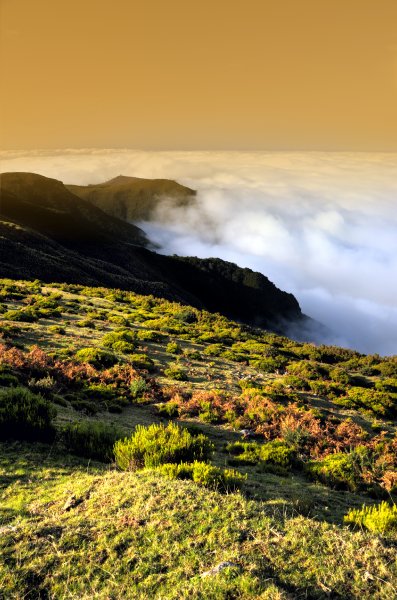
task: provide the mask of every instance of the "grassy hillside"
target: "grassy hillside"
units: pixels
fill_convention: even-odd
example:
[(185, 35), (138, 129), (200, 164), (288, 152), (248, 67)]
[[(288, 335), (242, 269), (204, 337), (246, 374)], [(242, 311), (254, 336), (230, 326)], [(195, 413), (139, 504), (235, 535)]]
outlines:
[[(113, 289), (2, 280), (0, 288), (0, 434), (3, 439), (0, 446), (0, 546), (0, 597), (9, 598), (369, 598), (391, 598), (397, 591), (397, 519), (393, 506), (397, 492), (397, 357), (366, 356), (346, 349), (298, 343), (278, 335), (238, 324), (221, 316), (156, 298)], [(205, 443), (209, 450), (199, 463), (193, 454), (181, 466), (163, 442), (168, 459), (131, 461), (126, 468), (112, 453), (113, 441), (149, 433), (136, 427), (157, 424), (156, 435), (175, 422), (193, 443)]]
[[(205, 260), (164, 256), (144, 247), (148, 242), (143, 231), (134, 225), (107, 214), (99, 208), (72, 193), (59, 181), (31, 173), (3, 173), (1, 177), (0, 196), (0, 277), (63, 282), (118, 287), (144, 294), (149, 294), (220, 312), (232, 318), (281, 330), (296, 322), (307, 321), (293, 295), (280, 290), (263, 275), (218, 259)], [(155, 195), (156, 184), (145, 186), (146, 193), (157, 203), (159, 198)]]

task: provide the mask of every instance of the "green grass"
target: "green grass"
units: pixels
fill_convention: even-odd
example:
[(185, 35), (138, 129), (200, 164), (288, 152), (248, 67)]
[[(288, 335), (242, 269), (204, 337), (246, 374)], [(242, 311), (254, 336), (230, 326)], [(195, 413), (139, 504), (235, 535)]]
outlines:
[[(2, 592), (5, 598), (23, 598), (34, 589), (37, 597), (64, 598), (220, 598), (286, 598), (297, 597), (326, 598), (330, 595), (346, 598), (380, 599), (394, 597), (396, 583), (395, 549), (377, 537), (285, 512), (272, 503), (248, 501), (240, 493), (225, 495), (201, 487), (189, 481), (169, 480), (152, 471), (122, 473), (65, 457), (44, 447), (15, 444), (1, 446), (1, 572)], [(224, 561), (235, 563), (238, 567), (207, 578), (200, 575)], [(65, 502), (73, 494), (82, 501), (74, 508), (65, 511)]]
[[(364, 528), (375, 520), (380, 500), (397, 498), (397, 440), (393, 408), (396, 402), (397, 359), (366, 356), (345, 349), (301, 344), (265, 331), (243, 327), (222, 317), (162, 300), (114, 290), (2, 280), (0, 284), (1, 317), (0, 390), (12, 390), (19, 384), (57, 404), (56, 436), (52, 444), (12, 442), (0, 443), (0, 599), (45, 598), (154, 598), (160, 600), (187, 598), (343, 598), (382, 599), (397, 596), (395, 547), (397, 539), (396, 527)], [(114, 439), (130, 438), (142, 427), (172, 423), (193, 435), (205, 435), (214, 451), (206, 464), (170, 465), (121, 473), (115, 466), (112, 450)], [(200, 577), (225, 560), (235, 564), (216, 575)], [(240, 491), (233, 494), (225, 483), (232, 467)], [(31, 306), (36, 319), (19, 322), (19, 311)], [(63, 507), (68, 499), (77, 506), (68, 510)]]

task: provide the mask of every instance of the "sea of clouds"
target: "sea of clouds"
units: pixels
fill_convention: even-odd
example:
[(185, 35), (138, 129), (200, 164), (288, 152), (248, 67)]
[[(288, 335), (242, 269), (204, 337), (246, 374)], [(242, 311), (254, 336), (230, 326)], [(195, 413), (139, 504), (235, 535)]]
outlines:
[(279, 287), (295, 294), (304, 312), (327, 326), (331, 332), (323, 341), (343, 345), (369, 353), (397, 354), (397, 153), (253, 152), (193, 152), (121, 150), (88, 150), (4, 152), (0, 155), (2, 171), (32, 171), (70, 183), (84, 184), (101, 182), (120, 174), (141, 177), (174, 179), (199, 191), (196, 202), (187, 207), (175, 209), (165, 200), (151, 222), (139, 224), (164, 253), (205, 257), (216, 256), (262, 272)]

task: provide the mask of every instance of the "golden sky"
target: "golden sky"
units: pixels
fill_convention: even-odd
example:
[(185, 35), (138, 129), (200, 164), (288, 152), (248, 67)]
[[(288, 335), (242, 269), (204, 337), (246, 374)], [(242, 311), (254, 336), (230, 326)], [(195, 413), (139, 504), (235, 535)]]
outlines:
[(397, 150), (397, 0), (1, 0), (1, 145), (3, 149), (86, 147), (125, 147), (155, 149), (304, 149)]

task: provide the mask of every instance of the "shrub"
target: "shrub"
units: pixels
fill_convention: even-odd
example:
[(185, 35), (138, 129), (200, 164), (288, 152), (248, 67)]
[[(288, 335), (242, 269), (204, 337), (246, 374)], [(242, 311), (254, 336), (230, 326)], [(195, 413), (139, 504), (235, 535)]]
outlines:
[(338, 488), (346, 488), (352, 491), (357, 491), (363, 483), (362, 476), (362, 467), (369, 454), (369, 449), (363, 446), (358, 446), (352, 452), (346, 453), (337, 453), (331, 454), (319, 461), (312, 461), (307, 464), (307, 471), (315, 478), (328, 485)]
[(136, 399), (148, 390), (148, 385), (145, 379), (141, 377), (139, 377), (139, 378), (133, 381), (132, 382), (130, 386), (130, 390), (132, 398)]
[(102, 384), (90, 384), (86, 390), (87, 397), (91, 398), (95, 398), (103, 400), (110, 400), (114, 398), (117, 394), (117, 390), (114, 386), (110, 385)]
[(360, 509), (352, 509), (344, 518), (344, 522), (348, 524), (356, 525), (367, 528), (370, 531), (374, 533), (383, 533), (397, 530), (397, 505), (395, 504), (390, 505), (385, 500), (379, 504), (372, 506), (364, 506)]
[(217, 343), (216, 343), (208, 345), (203, 352), (205, 355), (212, 356), (219, 356), (223, 350), (222, 345), (223, 344)]
[(157, 405), (157, 411), (160, 416), (171, 419), (176, 418), (179, 416), (179, 406), (177, 402), (175, 402), (169, 401), (171, 402), (164, 403)]
[(117, 466), (123, 470), (133, 470), (145, 467), (154, 467), (166, 463), (178, 463), (186, 461), (206, 460), (213, 450), (213, 445), (207, 437), (203, 435), (192, 436), (187, 430), (173, 423), (169, 423), (167, 426), (154, 424), (148, 427), (138, 425), (134, 433), (131, 437), (116, 442), (114, 449)]
[(397, 408), (397, 400), (390, 393), (371, 389), (367, 389), (360, 387), (351, 387), (347, 392), (346, 396), (342, 398), (337, 402), (350, 408), (362, 409), (369, 411), (378, 416), (394, 416)]
[(166, 348), (166, 352), (172, 354), (180, 354), (182, 353), (182, 349), (180, 345), (176, 342), (171, 342), (167, 344)]
[(57, 325), (52, 325), (48, 327), (48, 331), (55, 334), (64, 335), (66, 332), (65, 328), (61, 326)]
[(31, 378), (28, 382), (28, 387), (35, 392), (39, 392), (43, 395), (47, 397), (51, 396), (53, 391), (55, 390), (56, 384), (54, 378), (48, 375), (39, 379)]
[(69, 399), (71, 405), (74, 410), (81, 412), (87, 415), (93, 415), (100, 411), (101, 407), (96, 405), (94, 402), (77, 397), (73, 399)]
[(135, 337), (131, 331), (127, 329), (110, 332), (104, 335), (101, 342), (104, 347), (112, 349), (118, 352), (125, 352), (124, 347), (128, 352), (132, 352), (134, 348), (134, 344), (133, 344)]
[(159, 332), (150, 330), (139, 330), (137, 333), (137, 338), (139, 341), (143, 341), (160, 342), (166, 337), (165, 335)]
[(17, 377), (14, 375), (10, 373), (4, 372), (0, 372), (0, 386), (3, 387), (16, 387), (19, 385), (19, 381)]
[(0, 436), (4, 439), (16, 439), (50, 441), (53, 437), (55, 432), (52, 422), (56, 415), (56, 409), (45, 399), (41, 395), (35, 394), (23, 387), (7, 388), (0, 391)]
[(133, 354), (135, 348), (134, 344), (131, 343), (123, 340), (119, 340), (113, 344), (112, 349), (115, 352), (123, 354)]
[(226, 445), (225, 450), (234, 457), (229, 460), (230, 464), (245, 464), (250, 465), (258, 463), (260, 458), (260, 445), (255, 443), (236, 441), (238, 442), (233, 442)]
[(181, 365), (177, 363), (174, 363), (169, 365), (167, 369), (164, 370), (164, 375), (167, 377), (180, 381), (185, 381), (188, 379), (187, 374), (187, 370)]
[(295, 450), (283, 441), (274, 440), (262, 445), (260, 451), (260, 458), (263, 463), (282, 467), (286, 468), (291, 467), (295, 456)]
[(194, 463), (168, 464), (164, 464), (157, 468), (161, 474), (171, 479), (186, 479), (191, 480), (200, 485), (223, 492), (232, 491), (240, 488), (247, 477), (234, 470), (219, 468), (204, 462), (195, 461)]
[(62, 439), (67, 450), (80, 456), (94, 459), (109, 463), (114, 457), (113, 450), (115, 442), (119, 439), (123, 437), (123, 433), (115, 427), (101, 422), (81, 421), (67, 424), (62, 431)]
[(97, 367), (110, 367), (114, 365), (117, 361), (117, 359), (113, 353), (99, 348), (93, 347), (87, 347), (81, 349), (76, 352), (75, 357), (78, 362), (91, 364)]
[(154, 363), (152, 359), (145, 354), (132, 354), (130, 357), (130, 361), (134, 367), (150, 371), (153, 371), (154, 367)]

